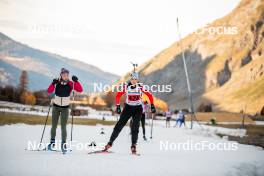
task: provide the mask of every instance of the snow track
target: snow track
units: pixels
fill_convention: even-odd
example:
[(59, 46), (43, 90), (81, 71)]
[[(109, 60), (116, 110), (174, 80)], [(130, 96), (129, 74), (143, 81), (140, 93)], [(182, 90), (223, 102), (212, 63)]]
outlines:
[[(33, 126), (21, 124), (17, 125), (6, 125), (0, 127), (0, 154), (1, 158), (0, 171), (0, 175), (9, 176), (18, 175), (22, 176), (57, 175), (70, 175), (79, 176), (86, 175), (103, 176), (109, 175), (118, 176), (125, 175), (138, 176), (145, 175), (157, 176), (164, 175), (168, 176), (183, 175), (198, 175), (205, 176), (217, 175), (221, 176), (246, 175), (263, 175), (264, 171), (264, 150), (253, 146), (243, 145), (217, 137), (212, 130), (202, 131), (197, 127), (193, 130), (182, 128), (181, 129), (175, 128), (165, 129), (161, 123), (155, 125), (154, 129), (153, 140), (147, 142), (143, 141), (141, 132), (139, 135), (139, 140), (138, 149), (142, 156), (135, 157), (130, 155), (130, 142), (129, 129), (125, 127), (111, 149), (115, 153), (95, 155), (88, 155), (88, 150), (76, 150), (73, 146), (73, 151), (63, 156), (60, 152), (32, 152), (24, 150), (29, 140), (38, 142), (41, 134), (42, 126), (38, 125)], [(106, 134), (102, 135), (99, 134), (102, 126), (89, 126), (75, 125), (73, 139), (81, 143), (89, 143), (94, 140), (98, 144), (103, 144), (107, 141), (112, 131), (113, 126), (104, 126)], [(186, 143), (191, 141), (194, 145), (203, 141), (213, 144), (223, 143), (237, 145), (236, 151), (199, 150), (175, 150), (175, 143)], [(49, 125), (44, 138), (44, 142), (49, 142)], [(170, 144), (169, 150), (161, 150), (161, 144)], [(58, 127), (57, 137), (60, 138), (60, 128)], [(150, 129), (147, 126), (147, 135)]]

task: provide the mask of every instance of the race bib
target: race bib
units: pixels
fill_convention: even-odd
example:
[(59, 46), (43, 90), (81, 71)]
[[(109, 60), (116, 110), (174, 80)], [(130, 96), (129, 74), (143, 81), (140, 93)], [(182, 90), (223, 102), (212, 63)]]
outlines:
[(140, 95), (129, 95), (128, 98), (129, 101), (136, 101), (140, 100)]

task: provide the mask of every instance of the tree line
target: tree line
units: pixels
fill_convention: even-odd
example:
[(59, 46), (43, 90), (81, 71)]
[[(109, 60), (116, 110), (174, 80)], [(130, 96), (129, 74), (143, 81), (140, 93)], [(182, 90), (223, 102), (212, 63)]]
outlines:
[(34, 91), (33, 92), (28, 89), (29, 80), (27, 71), (23, 70), (19, 78), (19, 83), (17, 86), (9, 85), (4, 86), (0, 86), (0, 100), (5, 101), (20, 103), (30, 105), (48, 105), (49, 103), (49, 96), (46, 90)]

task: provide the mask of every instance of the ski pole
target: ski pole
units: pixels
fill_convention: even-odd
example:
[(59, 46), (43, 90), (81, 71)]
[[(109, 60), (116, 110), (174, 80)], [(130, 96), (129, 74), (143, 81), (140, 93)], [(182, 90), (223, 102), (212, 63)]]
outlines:
[(151, 128), (151, 132), (150, 139), (152, 139), (153, 129), (153, 121), (154, 115), (152, 113), (151, 117), (152, 116)]
[[(44, 126), (41, 137), (39, 145), (40, 144), (41, 146), (43, 139), (44, 135), (47, 123), (47, 122), (49, 115), (52, 104), (52, 100), (51, 99), (50, 103), (47, 115), (46, 117)], [(39, 149), (38, 148), (38, 150), (39, 150)]]
[(72, 116), (71, 127), (71, 141), (72, 143), (73, 135), (73, 112), (74, 114), (73, 110), (74, 96), (74, 83), (75, 83), (73, 80), (73, 90), (72, 94), (73, 98), (73, 101), (71, 109)]

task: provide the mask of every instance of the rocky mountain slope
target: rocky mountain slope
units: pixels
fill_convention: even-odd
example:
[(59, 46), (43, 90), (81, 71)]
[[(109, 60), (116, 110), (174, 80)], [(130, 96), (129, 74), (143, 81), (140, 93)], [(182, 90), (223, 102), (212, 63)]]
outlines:
[(259, 112), (264, 105), (264, 9), (264, 0), (242, 0), (238, 6), (228, 15), (192, 33), (180, 41), (175, 42), (169, 47), (162, 51), (149, 61), (140, 66), (139, 70), (142, 80), (145, 84), (172, 84), (173, 91), (169, 93), (159, 93), (155, 96), (165, 101), (173, 108), (188, 108), (188, 103), (187, 99), (188, 95), (185, 76), (183, 66), (181, 52), (185, 52), (191, 83), (193, 90), (195, 106), (197, 107), (202, 103), (213, 103), (213, 110), (223, 111), (238, 112), (245, 109), (248, 113), (254, 113)]
[(47, 86), (54, 77), (59, 76), (58, 73), (62, 67), (69, 69), (72, 74), (76, 74), (84, 85), (86, 91), (91, 91), (93, 82), (96, 82), (104, 84), (110, 84), (118, 79), (118, 76), (101, 70), (98, 68), (80, 61), (75, 60), (51, 53), (32, 48), (28, 46), (21, 43), (15, 41), (10, 38), (2, 33), (0, 33), (0, 84), (5, 85), (9, 84), (16, 85), (19, 79), (19, 75), (21, 74), (21, 70), (27, 70), (29, 74), (29, 88), (33, 90), (46, 89)]

